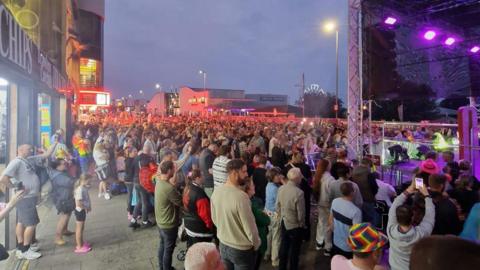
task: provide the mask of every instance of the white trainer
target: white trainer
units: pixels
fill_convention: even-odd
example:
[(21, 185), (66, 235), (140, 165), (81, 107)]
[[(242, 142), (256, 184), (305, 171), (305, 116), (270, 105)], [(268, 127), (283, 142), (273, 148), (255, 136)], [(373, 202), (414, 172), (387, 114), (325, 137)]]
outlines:
[(25, 252), (18, 252), (17, 250), (17, 258), (21, 259), (30, 260), (34, 260), (39, 258), (43, 255), (41, 253), (33, 251), (33, 250), (30, 249)]
[(104, 197), (106, 201), (107, 200), (110, 200), (111, 199), (111, 195), (109, 193), (105, 193)]
[(98, 198), (100, 198), (104, 196), (104, 193), (99, 192), (98, 194)]
[(37, 242), (30, 244), (30, 249), (35, 252), (38, 252), (40, 249), (40, 244)]

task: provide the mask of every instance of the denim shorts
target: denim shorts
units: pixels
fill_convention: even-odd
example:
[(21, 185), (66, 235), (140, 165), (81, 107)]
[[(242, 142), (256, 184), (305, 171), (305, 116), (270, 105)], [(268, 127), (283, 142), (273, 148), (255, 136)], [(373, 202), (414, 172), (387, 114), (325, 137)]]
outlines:
[(19, 223), (27, 227), (34, 226), (38, 224), (40, 222), (36, 206), (38, 199), (38, 197), (34, 196), (36, 197), (30, 197), (21, 199), (17, 204), (16, 208), (17, 210), (18, 223)]

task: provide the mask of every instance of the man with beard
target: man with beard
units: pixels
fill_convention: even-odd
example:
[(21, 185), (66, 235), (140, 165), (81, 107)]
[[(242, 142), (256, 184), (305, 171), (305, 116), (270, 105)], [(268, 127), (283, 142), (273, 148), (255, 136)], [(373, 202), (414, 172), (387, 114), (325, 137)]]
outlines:
[(220, 241), (220, 252), (223, 262), (227, 269), (253, 269), (256, 259), (256, 252), (260, 245), (260, 239), (251, 207), (251, 203), (248, 195), (240, 188), (248, 181), (247, 166), (241, 159), (234, 159), (227, 163), (227, 167), (228, 178), (226, 184), (216, 187), (211, 198), (211, 203), (212, 219), (217, 228), (217, 236)]

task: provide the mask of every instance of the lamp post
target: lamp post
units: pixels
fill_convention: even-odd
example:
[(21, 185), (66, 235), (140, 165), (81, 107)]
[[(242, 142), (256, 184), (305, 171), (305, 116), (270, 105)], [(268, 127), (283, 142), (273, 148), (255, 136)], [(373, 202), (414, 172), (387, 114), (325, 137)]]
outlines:
[(157, 90), (161, 89), (161, 86), (158, 82), (157, 84), (156, 82), (155, 87)]
[(203, 75), (203, 88), (205, 92), (206, 90), (206, 83), (207, 73), (203, 70), (199, 70), (198, 74), (199, 73), (201, 75)]
[(324, 30), (329, 33), (335, 31), (336, 43), (335, 47), (336, 49), (336, 75), (335, 104), (335, 117), (337, 121), (338, 119), (338, 113), (339, 109), (338, 102), (339, 80), (339, 58), (338, 54), (339, 50), (339, 33), (338, 28), (335, 22), (331, 21), (324, 23)]
[(206, 83), (207, 73), (203, 70), (199, 70), (198, 74), (203, 75), (203, 86), (204, 94), (203, 92), (204, 98), (204, 112), (205, 114), (206, 100), (206, 96), (205, 98), (206, 92)]

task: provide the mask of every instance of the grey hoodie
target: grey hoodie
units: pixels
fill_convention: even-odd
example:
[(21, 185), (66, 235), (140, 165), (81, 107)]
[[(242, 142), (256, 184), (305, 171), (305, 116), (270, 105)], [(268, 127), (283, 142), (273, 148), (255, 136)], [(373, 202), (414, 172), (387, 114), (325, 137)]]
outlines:
[(411, 250), (414, 244), (421, 239), (430, 235), (431, 235), (434, 226), (435, 218), (435, 209), (431, 198), (427, 197), (425, 200), (425, 215), (421, 223), (417, 226), (411, 228), (408, 232), (404, 233), (400, 232), (398, 222), (397, 224), (396, 208), (404, 203), (407, 197), (403, 192), (394, 201), (389, 211), (387, 230), (390, 244), (389, 263), (392, 270), (408, 270)]

